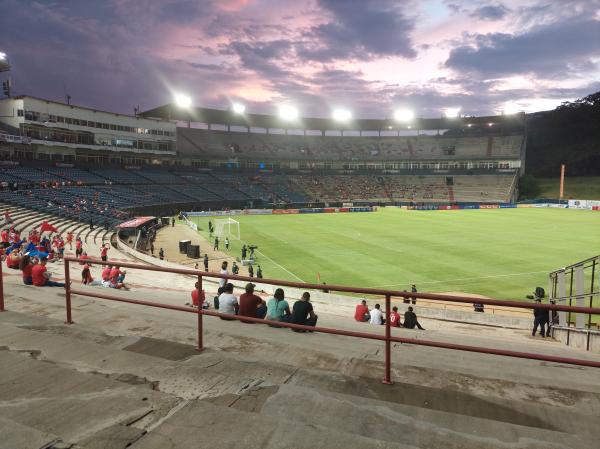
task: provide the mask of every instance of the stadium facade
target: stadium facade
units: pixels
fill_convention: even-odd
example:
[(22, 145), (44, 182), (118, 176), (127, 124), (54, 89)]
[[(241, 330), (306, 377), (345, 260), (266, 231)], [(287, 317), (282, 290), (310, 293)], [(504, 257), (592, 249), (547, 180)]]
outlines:
[(404, 204), (508, 203), (516, 200), (517, 178), (525, 170), (526, 129), (524, 115), (419, 119), (402, 124), (390, 119), (337, 121), (319, 118), (301, 118), (295, 121), (285, 121), (276, 116), (257, 114), (237, 114), (232, 111), (203, 108), (181, 108), (174, 105), (166, 105), (132, 116), (108, 112), (27, 96), (0, 99), (0, 156), (3, 161), (2, 176), (7, 201), (19, 202), (18, 192), (24, 186), (37, 188), (42, 183), (58, 185), (65, 203), (70, 203), (70, 197), (102, 195), (112, 206), (121, 210), (158, 213), (157, 209), (285, 206), (305, 204)]

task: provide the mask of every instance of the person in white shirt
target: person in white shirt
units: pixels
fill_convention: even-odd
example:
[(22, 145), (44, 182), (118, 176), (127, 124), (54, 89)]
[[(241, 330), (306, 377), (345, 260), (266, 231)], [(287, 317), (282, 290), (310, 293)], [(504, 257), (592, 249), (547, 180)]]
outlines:
[[(227, 269), (228, 267), (228, 262), (226, 261), (225, 260), (222, 264), (220, 272), (220, 274), (225, 275), (229, 274), (228, 273)], [(219, 287), (221, 287), (223, 288), (227, 282), (227, 279), (225, 278), (221, 278), (219, 281)]]
[(370, 312), (370, 324), (375, 325), (381, 325), (385, 323), (385, 319), (383, 318), (383, 314), (381, 310), (380, 311), (380, 306), (379, 304), (375, 304), (374, 308)]
[[(234, 287), (232, 283), (226, 283), (223, 293), (219, 296), (219, 313), (229, 314), (233, 315), (238, 313), (239, 306), (237, 298), (233, 293), (233, 289)], [(232, 318), (228, 318), (220, 317), (221, 319), (226, 320), (232, 320)]]

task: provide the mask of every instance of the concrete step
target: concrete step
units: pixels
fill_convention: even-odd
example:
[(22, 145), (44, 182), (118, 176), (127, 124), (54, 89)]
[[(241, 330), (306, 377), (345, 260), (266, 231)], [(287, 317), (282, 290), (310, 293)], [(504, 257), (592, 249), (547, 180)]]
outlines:
[(200, 400), (192, 400), (161, 424), (132, 445), (130, 449), (162, 449), (166, 447), (175, 448), (201, 448), (237, 449), (241, 447), (248, 449), (277, 449), (281, 448), (306, 449), (322, 448), (335, 449), (351, 449), (355, 448), (368, 449), (407, 449), (413, 447), (397, 442), (382, 442), (376, 439), (344, 433), (330, 427), (325, 423), (318, 425), (308, 425), (281, 417), (275, 418), (263, 416), (259, 414), (237, 410), (229, 407), (216, 405)]

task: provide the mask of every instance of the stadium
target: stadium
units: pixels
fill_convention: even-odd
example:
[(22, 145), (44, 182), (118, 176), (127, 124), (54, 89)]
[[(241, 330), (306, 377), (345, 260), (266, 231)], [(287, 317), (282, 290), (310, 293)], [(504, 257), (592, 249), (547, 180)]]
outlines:
[(320, 115), (302, 114), (302, 104), (222, 102), (220, 107), (203, 107), (179, 88), (170, 89), (168, 104), (150, 97), (151, 106), (127, 115), (117, 104), (112, 109), (16, 91), (15, 59), (9, 48), (0, 51), (0, 72), (5, 96), (0, 99), (0, 208), (2, 233), (0, 275), (0, 449), (182, 448), (195, 447), (317, 448), (588, 448), (597, 446), (600, 409), (600, 255), (600, 190), (597, 177), (599, 93), (545, 111), (466, 115), (458, 108), (441, 108), (430, 114), (401, 107), (378, 110), (379, 118), (335, 106)]

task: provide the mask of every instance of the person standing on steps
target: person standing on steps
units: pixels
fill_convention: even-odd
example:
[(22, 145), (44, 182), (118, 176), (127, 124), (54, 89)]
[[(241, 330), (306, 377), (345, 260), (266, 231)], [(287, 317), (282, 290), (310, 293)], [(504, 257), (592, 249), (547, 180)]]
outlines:
[[(415, 284), (412, 284), (411, 288), (411, 292), (413, 293), (417, 293), (417, 289)], [(412, 296), (411, 298), (411, 302), (414, 306), (415, 305), (417, 301), (416, 302), (416, 297)]]
[(264, 278), (263, 277), (263, 275), (262, 270), (260, 265), (258, 265), (257, 268), (256, 277), (260, 279)]
[(249, 277), (254, 277), (254, 270), (252, 265), (249, 265), (248, 268), (248, 273)]
[(208, 272), (208, 261), (209, 263), (208, 255), (206, 252), (203, 260), (204, 266), (204, 271), (207, 272)]

